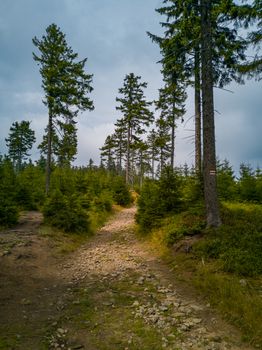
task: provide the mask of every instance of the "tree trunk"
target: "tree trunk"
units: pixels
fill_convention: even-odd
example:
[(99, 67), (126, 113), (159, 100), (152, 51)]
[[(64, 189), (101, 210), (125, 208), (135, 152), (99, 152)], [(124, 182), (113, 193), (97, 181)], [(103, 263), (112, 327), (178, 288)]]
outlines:
[(174, 169), (174, 163), (175, 147), (175, 111), (174, 113), (175, 108), (175, 104), (173, 102), (173, 113), (172, 117), (171, 134), (171, 168)]
[(140, 180), (139, 182), (140, 186), (140, 190), (142, 189), (143, 183), (143, 153), (141, 149), (140, 152)]
[(160, 174), (161, 176), (162, 172), (164, 166), (163, 153), (163, 148), (161, 148), (160, 153)]
[(122, 162), (123, 152), (122, 148), (123, 146), (122, 135), (120, 138), (119, 158), (119, 175), (123, 174), (122, 173)]
[(128, 129), (127, 142), (127, 148), (126, 165), (126, 184), (129, 185), (129, 178), (130, 174), (129, 176), (130, 164), (130, 147), (131, 131), (131, 127), (132, 126), (128, 125)]
[(203, 135), (203, 154), (204, 176), (204, 187), (207, 224), (207, 226), (218, 227), (221, 223), (219, 212), (216, 183), (216, 163), (215, 140), (214, 106), (213, 89), (213, 83), (212, 50), (211, 4), (211, 0), (201, 0), (201, 37), (202, 43), (201, 47), (202, 87)]
[(201, 104), (200, 83), (200, 59), (199, 48), (198, 46), (195, 50), (195, 167), (196, 173), (199, 177), (201, 176), (202, 160), (201, 138)]
[(47, 143), (48, 141), (47, 150), (47, 154), (46, 171), (46, 194), (48, 194), (50, 186), (51, 167), (52, 148), (52, 115), (50, 111), (49, 114), (48, 131), (48, 135)]
[(152, 156), (152, 165), (151, 163), (152, 171), (152, 179), (156, 178), (155, 177), (155, 153), (153, 149)]

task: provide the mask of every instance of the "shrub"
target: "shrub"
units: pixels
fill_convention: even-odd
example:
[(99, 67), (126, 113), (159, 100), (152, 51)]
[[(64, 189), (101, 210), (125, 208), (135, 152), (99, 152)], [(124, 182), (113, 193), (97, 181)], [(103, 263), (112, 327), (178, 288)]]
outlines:
[(234, 203), (236, 204), (225, 204), (221, 209), (222, 219), (224, 224), (217, 230), (208, 232), (206, 238), (195, 245), (194, 249), (197, 255), (203, 256), (207, 258), (212, 258), (219, 259), (221, 267), (224, 271), (246, 276), (254, 276), (262, 273), (262, 210), (261, 206), (257, 205)]
[(16, 199), (17, 203), (22, 209), (27, 210), (36, 210), (43, 205), (45, 198), (45, 174), (42, 169), (38, 166), (34, 166), (30, 164), (25, 166), (25, 167), (17, 176), (17, 182)]
[(14, 202), (11, 201), (7, 198), (1, 198), (0, 201), (0, 226), (6, 227), (11, 226), (17, 223), (18, 219), (18, 209)]
[(93, 201), (94, 209), (99, 211), (103, 211), (110, 212), (112, 209), (112, 205), (113, 201), (112, 199), (112, 195), (109, 190), (104, 190), (104, 191), (94, 198)]
[(87, 211), (83, 208), (81, 200), (77, 195), (67, 196), (63, 195), (60, 190), (55, 190), (50, 196), (47, 200), (44, 206), (43, 212), (46, 222), (58, 228), (62, 229), (66, 232), (88, 233), (90, 225), (89, 222), (89, 217)]
[(116, 203), (120, 205), (125, 206), (129, 205), (131, 202), (131, 195), (125, 182), (123, 178), (124, 177), (118, 176), (113, 179), (112, 187), (113, 197), (113, 198)]
[(181, 193), (182, 178), (178, 172), (174, 170), (170, 167), (166, 167), (163, 171), (159, 180), (159, 194), (158, 192), (159, 199), (162, 203), (162, 207), (163, 213), (176, 212), (180, 211), (182, 206)]
[(153, 180), (147, 179), (144, 184), (137, 202), (138, 204), (138, 208), (136, 216), (136, 220), (141, 227), (143, 231), (148, 231), (154, 227), (159, 225), (159, 220), (163, 217), (164, 211), (163, 204), (160, 200), (160, 191), (158, 182)]
[(184, 208), (189, 208), (187, 207), (193, 206), (197, 204), (202, 204), (204, 196), (203, 193), (203, 181), (198, 176), (193, 174), (193, 175), (188, 176), (183, 178), (182, 187), (181, 185), (182, 200), (184, 204)]
[(161, 219), (170, 214), (171, 213), (176, 213), (180, 211), (182, 207), (181, 192), (181, 178), (177, 172), (173, 170), (169, 167), (166, 167), (163, 171), (159, 180), (148, 179), (144, 182), (138, 202), (138, 209), (136, 219), (138, 223), (144, 231), (149, 231), (154, 227), (159, 226)]
[(217, 166), (217, 185), (218, 195), (220, 199), (227, 200), (235, 200), (237, 197), (237, 186), (235, 180), (234, 172), (232, 167), (226, 159), (222, 163), (218, 161)]
[(16, 176), (14, 172), (12, 164), (9, 159), (4, 159), (0, 158), (0, 176), (1, 180), (0, 185), (0, 225), (5, 227), (6, 226), (11, 226), (17, 223), (18, 217), (18, 208), (15, 197), (16, 195), (16, 184), (17, 186)]

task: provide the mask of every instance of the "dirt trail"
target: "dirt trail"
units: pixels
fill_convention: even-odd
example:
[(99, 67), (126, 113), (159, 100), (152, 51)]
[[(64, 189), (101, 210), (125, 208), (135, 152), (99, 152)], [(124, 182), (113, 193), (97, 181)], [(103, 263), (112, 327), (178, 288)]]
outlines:
[(223, 322), (210, 308), (176, 285), (174, 273), (169, 268), (150, 252), (145, 243), (138, 241), (133, 232), (135, 208), (129, 208), (118, 213), (85, 245), (67, 258), (59, 259), (53, 256), (47, 239), (39, 236), (37, 228), (41, 221), (41, 215), (31, 212), (31, 224), (28, 215), (16, 229), (0, 233), (0, 349), (24, 349), (28, 350), (49, 349), (126, 350), (158, 350), (162, 349), (177, 350), (195, 350), (252, 349), (242, 344), (236, 330)]

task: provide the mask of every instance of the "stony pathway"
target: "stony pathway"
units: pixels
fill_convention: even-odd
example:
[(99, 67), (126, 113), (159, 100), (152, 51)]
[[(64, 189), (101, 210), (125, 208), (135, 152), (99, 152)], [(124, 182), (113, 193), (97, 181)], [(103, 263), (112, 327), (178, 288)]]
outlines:
[[(131, 227), (134, 223), (135, 207), (120, 212), (87, 244), (71, 258), (61, 266), (60, 277), (68, 283), (68, 292), (70, 303), (78, 308), (74, 315), (70, 314), (56, 330), (50, 339), (50, 349), (105, 349), (142, 350), (146, 349), (201, 350), (252, 349), (240, 342), (237, 333), (214, 314), (209, 306), (187, 297), (175, 287), (174, 275), (167, 266), (145, 248), (145, 244), (137, 240)], [(75, 320), (82, 317), (81, 321), (84, 325), (82, 330), (77, 333), (76, 339), (70, 341), (75, 327)], [(134, 331), (137, 325), (151, 333), (151, 338), (155, 337), (155, 342), (141, 335), (142, 329)], [(88, 298), (88, 309), (91, 316), (83, 316), (83, 298)], [(114, 334), (114, 340), (106, 340), (113, 342), (114, 346), (98, 344), (98, 338), (111, 339)], [(97, 340), (88, 342), (89, 337)]]

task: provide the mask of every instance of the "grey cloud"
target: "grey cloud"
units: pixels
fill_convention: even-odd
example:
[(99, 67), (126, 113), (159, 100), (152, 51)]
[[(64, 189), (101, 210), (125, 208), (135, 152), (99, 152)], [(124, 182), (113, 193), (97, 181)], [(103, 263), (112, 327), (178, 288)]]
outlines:
[[(161, 66), (155, 63), (160, 59), (159, 49), (146, 35), (146, 30), (156, 34), (162, 32), (159, 23), (162, 19), (153, 10), (162, 5), (162, 0), (32, 0), (0, 0), (0, 13), (2, 17), (0, 21), (0, 117), (1, 121), (0, 138), (0, 152), (5, 152), (5, 138), (12, 122), (23, 119), (32, 120), (32, 127), (37, 131), (37, 141), (40, 142), (47, 120), (47, 112), (42, 103), (43, 92), (41, 88), (41, 78), (36, 64), (32, 58), (32, 51), (36, 51), (31, 41), (34, 36), (41, 37), (50, 23), (55, 22), (67, 36), (68, 43), (81, 58), (88, 57), (87, 71), (94, 74), (94, 90), (91, 96), (95, 104), (95, 111), (83, 113), (79, 120), (79, 148), (77, 164), (86, 164), (89, 158), (99, 161), (99, 147), (101, 147), (107, 134), (112, 133), (114, 121), (121, 116), (115, 109), (115, 99), (122, 84), (125, 75), (131, 72), (142, 76), (143, 81), (148, 81), (147, 98), (151, 100), (156, 99), (162, 83), (159, 71)], [(235, 95), (216, 90), (216, 107), (222, 115), (216, 115), (217, 145), (218, 156), (222, 159), (227, 157), (236, 168), (242, 160), (262, 164), (261, 135), (262, 126), (261, 109), (261, 83), (248, 82), (245, 87), (237, 87), (233, 85), (227, 88), (235, 90)], [(187, 126), (180, 126), (177, 131), (177, 164), (183, 164), (186, 160), (190, 165), (194, 161), (192, 144), (184, 138), (191, 134), (185, 129), (192, 129), (194, 125), (190, 121)], [(187, 106), (186, 120), (194, 113), (191, 91)], [(34, 149), (34, 157), (39, 157), (38, 153)]]

